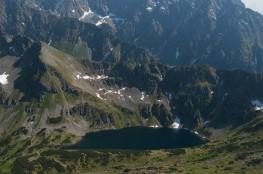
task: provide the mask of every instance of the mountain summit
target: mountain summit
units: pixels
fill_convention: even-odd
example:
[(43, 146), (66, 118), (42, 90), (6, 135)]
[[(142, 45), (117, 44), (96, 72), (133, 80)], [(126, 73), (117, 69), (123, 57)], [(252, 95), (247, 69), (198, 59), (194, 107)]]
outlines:
[(120, 0), (100, 0), (96, 1), (92, 0), (87, 0), (41, 1), (27, 0), (27, 6), (43, 12), (49, 13), (57, 16), (75, 18), (81, 21), (91, 23), (105, 29), (111, 28), (121, 40), (138, 45), (148, 50), (163, 62), (172, 65), (203, 64), (208, 64), (219, 69), (242, 69), (251, 72), (262, 72), (263, 37), (262, 35), (263, 23), (263, 16), (247, 8), (240, 0), (177, 0), (179, 1), (165, 0), (161, 1), (155, 0), (137, 0), (125, 2)]

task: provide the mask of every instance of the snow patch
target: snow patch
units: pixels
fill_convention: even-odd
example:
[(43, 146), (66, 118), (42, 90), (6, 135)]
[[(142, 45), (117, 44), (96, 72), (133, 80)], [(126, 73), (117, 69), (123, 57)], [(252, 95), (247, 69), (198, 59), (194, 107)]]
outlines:
[(163, 6), (162, 5), (160, 9), (164, 11), (167, 9)]
[(208, 11), (208, 15), (211, 19), (216, 20), (217, 18), (217, 16), (216, 11), (212, 8), (211, 7)]
[(85, 20), (86, 18), (92, 16), (94, 13), (90, 8), (89, 11), (84, 11), (83, 14), (79, 19), (81, 21)]
[(52, 44), (52, 40), (49, 40), (48, 45), (50, 46)]
[(145, 97), (145, 93), (143, 92), (142, 91), (140, 100), (143, 101), (144, 101)]
[(149, 127), (154, 128), (159, 128), (160, 126), (156, 124), (157, 125), (152, 125)]
[(108, 20), (110, 20), (110, 16), (103, 16), (105, 17), (100, 17), (100, 21), (99, 19), (95, 25), (98, 26), (104, 24), (102, 23), (107, 23)]
[(147, 7), (146, 10), (150, 12), (154, 9), (151, 7)]
[(259, 100), (252, 100), (251, 102), (252, 106), (253, 104), (254, 110), (259, 111), (259, 110), (263, 110), (263, 102), (262, 102)]
[(128, 88), (125, 87), (124, 86), (121, 90), (122, 91), (124, 91)]
[(122, 97), (124, 97), (123, 91), (124, 93), (126, 89), (126, 87), (122, 87), (124, 88), (118, 89), (117, 90), (111, 89), (100, 88), (99, 87), (98, 92), (104, 96), (109, 95), (114, 95), (119, 96), (122, 100), (126, 100)]
[(8, 79), (7, 79), (9, 75), (9, 73), (8, 75), (5, 71), (1, 76), (0, 74), (0, 84), (5, 85), (9, 84), (8, 83)]
[(100, 100), (104, 100), (100, 95), (99, 93), (96, 93), (97, 98), (102, 99)]
[(172, 128), (177, 129), (179, 129), (181, 127), (180, 123), (181, 123), (180, 119), (177, 117), (176, 117), (172, 125)]
[(83, 75), (80, 73), (79, 72), (76, 76), (76, 77), (78, 80), (81, 79), (93, 81), (98, 80), (104, 80), (110, 78), (108, 76), (102, 75), (97, 75), (91, 76), (87, 75)]

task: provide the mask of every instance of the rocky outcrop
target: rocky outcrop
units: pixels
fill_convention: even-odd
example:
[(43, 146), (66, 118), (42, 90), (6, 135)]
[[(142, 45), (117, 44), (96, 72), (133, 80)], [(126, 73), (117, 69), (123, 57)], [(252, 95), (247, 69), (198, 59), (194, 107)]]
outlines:
[(123, 19), (121, 24), (117, 25), (117, 33), (120, 38), (130, 43), (134, 43), (147, 49), (162, 60), (162, 62), (174, 65), (203, 64), (208, 64), (218, 69), (241, 69), (252, 72), (263, 71), (262, 62), (263, 39), (262, 35), (263, 25), (263, 16), (246, 8), (240, 0), (205, 0), (201, 2), (197, 0), (187, 0), (171, 1), (167, 0), (159, 1), (136, 0), (132, 1), (110, 0), (105, 1), (101, 0), (96, 1), (90, 0), (89, 4), (91, 8), (99, 13), (103, 14), (114, 13), (118, 18)]
[(143, 118), (147, 120), (151, 118), (156, 118), (156, 119), (162, 126), (166, 127), (170, 126), (173, 122), (174, 120), (173, 115), (170, 108), (161, 103), (156, 103), (152, 104), (149, 104), (139, 105), (139, 108), (140, 114)]

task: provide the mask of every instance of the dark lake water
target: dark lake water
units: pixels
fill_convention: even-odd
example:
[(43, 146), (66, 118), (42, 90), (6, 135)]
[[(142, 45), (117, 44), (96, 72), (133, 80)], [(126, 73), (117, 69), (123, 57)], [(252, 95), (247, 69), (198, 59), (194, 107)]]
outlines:
[(135, 150), (166, 149), (177, 148), (190, 147), (200, 145), (206, 143), (203, 139), (197, 135), (187, 130), (182, 129), (158, 128), (135, 127), (133, 128), (127, 128), (115, 130), (99, 131), (100, 132), (89, 133), (85, 136), (79, 144), (73, 146), (74, 149), (128, 149)]

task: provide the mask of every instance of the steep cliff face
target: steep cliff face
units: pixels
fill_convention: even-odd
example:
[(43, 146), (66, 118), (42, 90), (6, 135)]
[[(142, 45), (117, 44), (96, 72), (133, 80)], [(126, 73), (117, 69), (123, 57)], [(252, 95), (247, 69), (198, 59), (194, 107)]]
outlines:
[(96, 9), (100, 12), (105, 14), (110, 12), (116, 15), (123, 20), (122, 24), (118, 25), (117, 32), (120, 38), (127, 41), (135, 43), (148, 49), (158, 57), (165, 63), (177, 65), (184, 64), (209, 64), (220, 69), (235, 69), (239, 68), (253, 72), (258, 71), (262, 71), (261, 63), (262, 45), (263, 35), (262, 37), (263, 20), (262, 15), (245, 8), (242, 2), (238, 0), (234, 1), (221, 0), (189, 1), (168, 1), (132, 1), (128, 2), (118, 1), (118, 4), (114, 1), (94, 1), (90, 0), (90, 7)]
[[(131, 83), (116, 79), (121, 77), (118, 72), (113, 76), (108, 76), (115, 74), (111, 72), (114, 66), (104, 71), (96, 69), (97, 63), (92, 67), (82, 64), (77, 59), (42, 42), (35, 42), (25, 37), (17, 36), (8, 42), (3, 35), (2, 41), (6, 45), (0, 45), (1, 50), (4, 50), (0, 58), (0, 87), (1, 125), (0, 133), (4, 136), (8, 136), (14, 132), (23, 128), (26, 136), (37, 133), (41, 128), (51, 132), (56, 129), (62, 128), (76, 135), (81, 135), (88, 131), (93, 130), (134, 126), (149, 126), (153, 124), (168, 126), (173, 122), (173, 118), (165, 113), (170, 113), (170, 107), (165, 100), (166, 107), (161, 106), (153, 106), (157, 111), (149, 115), (153, 120), (149, 123), (147, 119), (142, 117), (137, 105), (144, 104), (154, 105), (157, 96), (148, 97), (152, 92), (146, 86), (132, 85), (140, 83)], [(130, 60), (123, 59), (122, 64), (126, 61), (138, 66), (140, 64), (148, 65), (152, 60), (146, 57), (142, 57), (137, 60), (133, 56), (129, 56)], [(147, 72), (143, 71), (137, 75), (143, 75)], [(98, 74), (101, 72), (108, 72), (108, 74)], [(148, 75), (153, 72), (147, 71)]]
[[(251, 72), (255, 72), (262, 71), (263, 38), (262, 34), (263, 24), (263, 16), (246, 8), (240, 0), (209, 0), (201, 1), (197, 0), (191, 1), (185, 0), (173, 1), (169, 0), (159, 1), (155, 0), (133, 1), (126, 2), (117, 0), (101, 0), (95, 1), (91, 0), (57, 1), (37, 1), (29, 0), (25, 3), (18, 1), (1, 1), (9, 7), (19, 6), (16, 13), (10, 16), (10, 12), (6, 13), (10, 8), (3, 9), (1, 17), (3, 22), (10, 22), (8, 31), (14, 31), (14, 28), (24, 28), (19, 24), (14, 24), (21, 19), (26, 19), (26, 17), (20, 17), (24, 8), (30, 8), (30, 11), (38, 11), (42, 13), (51, 14), (60, 17), (72, 18), (78, 21), (94, 24), (108, 32), (115, 32), (121, 40), (146, 48), (164, 63), (175, 65), (200, 64), (208, 64), (218, 69), (242, 69)], [(76, 37), (70, 39), (78, 43), (82, 49), (83, 54), (86, 56), (91, 52), (85, 48), (93, 46), (82, 44), (83, 40), (80, 40)], [(112, 42), (105, 39), (103, 48), (109, 51)], [(67, 24), (63, 21), (60, 28), (67, 28)], [(34, 17), (36, 21), (49, 20), (46, 18), (41, 20), (39, 17)], [(53, 35), (59, 35), (56, 31)], [(103, 57), (105, 54), (96, 56)], [(31, 17), (36, 15), (28, 14)], [(82, 23), (81, 27), (85, 26)], [(37, 28), (32, 26), (30, 28)]]
[[(182, 123), (185, 127), (194, 128), (201, 126), (205, 122), (215, 119), (215, 114), (219, 116), (226, 101), (220, 101), (224, 95), (230, 95), (236, 91), (226, 91), (222, 85), (227, 77), (222, 69), (238, 68), (247, 70), (252, 67), (249, 61), (244, 63), (245, 59), (241, 53), (240, 47), (246, 47), (249, 54), (252, 53), (249, 46), (242, 43), (258, 45), (252, 49), (257, 52), (257, 62), (261, 57), (261, 42), (260, 23), (262, 16), (246, 9), (240, 1), (227, 1), (223, 0), (217, 1), (208, 0), (200, 2), (196, 1), (164, 1), (160, 2), (154, 1), (130, 1), (126, 4), (122, 1), (114, 5), (114, 1), (94, 1), (86, 2), (86, 8), (94, 9), (98, 14), (106, 15), (112, 11), (121, 18), (125, 18), (124, 23), (118, 25), (122, 26), (122, 30), (117, 30), (119, 36), (126, 41), (148, 48), (147, 44), (154, 44), (155, 48), (149, 51), (134, 45), (121, 42), (112, 32), (106, 31), (91, 24), (81, 22), (73, 16), (66, 13), (61, 15), (68, 18), (60, 18), (59, 7), (63, 5), (56, 1), (52, 2), (47, 1), (43, 2), (37, 1), (38, 5), (30, 6), (19, 1), (3, 1), (2, 22), (1, 26), (3, 32), (11, 34), (22, 34), (34, 40), (43, 41), (78, 58), (86, 72), (104, 74), (99, 78), (110, 77), (105, 83), (107, 88), (98, 83), (90, 85), (79, 83), (74, 84), (83, 91), (88, 87), (88, 93), (101, 100), (109, 100), (118, 105), (132, 110), (137, 113), (142, 113), (134, 107), (139, 103), (149, 104), (151, 109), (150, 116), (155, 117), (166, 126), (171, 124), (176, 117), (181, 117)], [(28, 39), (28, 43), (19, 37), (13, 40), (23, 44), (15, 46), (15, 52), (2, 36), (1, 53), (20, 57), (19, 62), (28, 62), (22, 64), (15, 63), (17, 69), (23, 68), (21, 75), (14, 83), (24, 93), (34, 96), (41, 95), (47, 90), (58, 92), (59, 90), (44, 84), (39, 80), (48, 71), (45, 66), (39, 67), (42, 63), (25, 58), (29, 55), (37, 57), (44, 51), (37, 51), (37, 46), (31, 46), (33, 42)], [(157, 51), (159, 46), (163, 44), (164, 39), (168, 47), (162, 47), (163, 51), (169, 47), (170, 51), (164, 51), (171, 58), (176, 55), (176, 64), (210, 64), (220, 69), (216, 70), (207, 66), (201, 67), (196, 66), (174, 67), (166, 66), (154, 59), (150, 52)], [(167, 26), (158, 34), (148, 31), (153, 29), (152, 25), (147, 25), (150, 19), (159, 20), (160, 25)], [(67, 77), (58, 76), (63, 90), (74, 91), (66, 82)], [(65, 1), (65, 6), (72, 8), (82, 7), (78, 1)], [(164, 97), (168, 98), (161, 112), (159, 106), (154, 104)], [(134, 32), (129, 32), (130, 38), (126, 38), (124, 31), (128, 33), (128, 23), (134, 25)], [(118, 91), (124, 87), (129, 87), (127, 91), (123, 90), (126, 96), (125, 102), (120, 101), (123, 94)], [(251, 107), (252, 97), (247, 97), (245, 107)], [(244, 21), (248, 19), (253, 27), (245, 27)], [(155, 115), (152, 108), (158, 108), (162, 114)], [(238, 93), (231, 101), (241, 98), (242, 94)], [(69, 74), (56, 65), (55, 69), (59, 68), (61, 74)], [(206, 55), (196, 61), (192, 61), (202, 54)], [(26, 89), (26, 85), (32, 83), (32, 89)], [(137, 37), (136, 32), (140, 33), (145, 37)], [(253, 70), (257, 71), (256, 64), (253, 65)], [(247, 86), (245, 90), (250, 91), (251, 86)], [(44, 54), (51, 53), (48, 48)], [(137, 38), (136, 42), (132, 42), (132, 38)], [(230, 107), (226, 113), (232, 113)], [(84, 79), (84, 74), (77, 76)], [(221, 35), (218, 41), (213, 40)], [(165, 60), (160, 53), (161, 61)], [(229, 74), (237, 74), (235, 70)], [(121, 11), (116, 11), (122, 6)], [(36, 88), (34, 83), (39, 83)], [(95, 79), (89, 75), (89, 79)], [(178, 49), (173, 47), (179, 45)], [(33, 48), (25, 51), (29, 47)], [(53, 14), (54, 10), (58, 13)]]
[(262, 70), (261, 64), (262, 44), (262, 32), (263, 24), (262, 15), (245, 8), (242, 2), (238, 0), (234, 1), (219, 0), (191, 1), (130, 1), (126, 2), (120, 1), (105, 1), (101, 0), (97, 1), (90, 0), (88, 3), (90, 9), (103, 16), (109, 15), (113, 20), (117, 34), (122, 40), (134, 43), (148, 49), (165, 63), (176, 65), (185, 64), (209, 64), (220, 69), (235, 69), (239, 68), (253, 72)]
[[(73, 55), (78, 58), (82, 59), (83, 61), (90, 60), (100, 63), (106, 62), (111, 63), (118, 63), (122, 57), (122, 59), (133, 60), (134, 56), (151, 57), (150, 53), (131, 44), (122, 43), (111, 31), (104, 31), (92, 24), (80, 22), (80, 21), (73, 18), (61, 18), (55, 15), (52, 15), (46, 11), (40, 11), (27, 6), (16, 0), (10, 1), (3, 1), (5, 6), (5, 13), (2, 17), (6, 20), (2, 21), (1, 27), (3, 32), (13, 35), (22, 34), (34, 40), (44, 41), (50, 45), (60, 49)], [(13, 7), (12, 9), (7, 6)]]
[(180, 118), (181, 122), (184, 126), (189, 128), (208, 127), (213, 127), (217, 128), (222, 127), (242, 125), (255, 117), (251, 113), (261, 110), (262, 93), (260, 89), (262, 85), (262, 74), (250, 74), (239, 70), (233, 71), (220, 71), (208, 66), (187, 66), (179, 67), (181, 66), (168, 70), (167, 74), (164, 79), (159, 85), (159, 91), (169, 98), (171, 108), (173, 114)]

